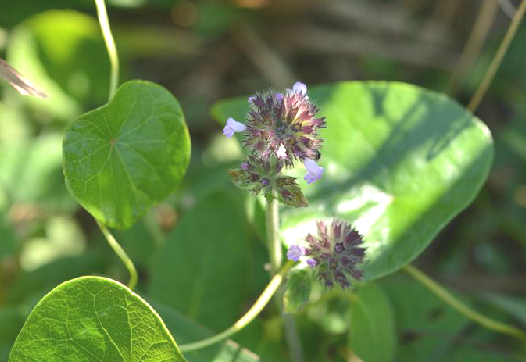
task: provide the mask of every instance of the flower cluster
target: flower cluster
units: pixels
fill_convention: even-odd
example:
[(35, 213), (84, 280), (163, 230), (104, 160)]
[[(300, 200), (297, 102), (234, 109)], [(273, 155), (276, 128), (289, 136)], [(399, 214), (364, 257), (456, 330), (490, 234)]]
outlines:
[(349, 276), (359, 281), (363, 276), (363, 273), (358, 269), (357, 265), (364, 262), (365, 254), (365, 250), (363, 247), (363, 237), (349, 224), (343, 221), (335, 220), (329, 227), (322, 221), (317, 222), (318, 235), (316, 237), (310, 234), (305, 238), (308, 244), (307, 248), (296, 245), (292, 245), (289, 249), (287, 255), (289, 260), (299, 261), (300, 257), (306, 256), (309, 267), (317, 270), (317, 275), (322, 282), (328, 287), (333, 287), (336, 281), (343, 289), (350, 287)]
[(289, 177), (278, 177), (284, 167), (292, 167), (297, 159), (303, 163), (307, 172), (304, 179), (310, 184), (321, 178), (324, 170), (316, 162), (319, 158), (323, 140), (318, 138), (318, 129), (326, 127), (325, 118), (317, 116), (318, 109), (308, 98), (306, 85), (297, 81), (292, 88), (282, 92), (269, 91), (257, 94), (248, 98), (250, 107), (245, 124), (236, 121), (232, 118), (228, 118), (227, 123), (223, 130), (223, 134), (228, 137), (232, 137), (237, 131), (243, 134), (243, 144), (249, 158), (241, 164), (241, 169), (231, 170), (230, 174), (235, 184), (240, 187), (251, 191), (257, 194), (262, 190), (267, 195), (271, 194), (273, 190), (277, 191), (279, 199), (286, 204), (298, 206), (307, 206), (306, 202), (294, 179)]

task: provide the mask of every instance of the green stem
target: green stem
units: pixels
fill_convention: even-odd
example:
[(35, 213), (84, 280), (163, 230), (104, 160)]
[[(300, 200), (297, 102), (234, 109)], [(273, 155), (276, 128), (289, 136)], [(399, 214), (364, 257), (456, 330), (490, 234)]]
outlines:
[(266, 217), (266, 227), (267, 241), (270, 257), (270, 267), (271, 275), (274, 275), (279, 269), (281, 265), (282, 258), (281, 245), (279, 237), (279, 219), (278, 202), (276, 198), (271, 199), (273, 200), (267, 200)]
[[(274, 192), (272, 199), (267, 199), (266, 218), (266, 229), (267, 241), (270, 257), (270, 267), (271, 275), (274, 275), (281, 265), (282, 257), (282, 253), (281, 242), (279, 236), (279, 213), (277, 197), (276, 193)], [(303, 355), (301, 343), (297, 330), (294, 318), (294, 316), (288, 313), (282, 313), (281, 315), (287, 341), (290, 350), (291, 360), (294, 362), (303, 362)], [(281, 312), (283, 308), (282, 302), (284, 293), (283, 287), (276, 294), (276, 301), (279, 311)]]
[(505, 334), (509, 335), (518, 339), (522, 342), (526, 344), (526, 332), (514, 327), (487, 317), (472, 309), (453, 296), (452, 294), (415, 267), (410, 265), (405, 265), (402, 270), (421, 283), (425, 286), (432, 292), (458, 312), (482, 326), (488, 329)]
[(200, 349), (219, 342), (231, 336), (249, 324), (263, 309), (280, 286), (284, 278), (292, 266), (293, 262), (289, 262), (283, 266), (283, 267), (272, 279), (258, 299), (248, 312), (233, 325), (225, 331), (206, 339), (197, 342), (181, 345), (179, 346), (180, 350), (184, 353), (195, 350)]
[(105, 225), (97, 221), (97, 223), (100, 229), (111, 247), (127, 268), (130, 275), (130, 279), (128, 285), (128, 286), (132, 291), (137, 284), (138, 276), (135, 266), (122, 247), (117, 241)]
[(521, 4), (517, 10), (503, 39), (496, 54), (493, 59), (486, 73), (484, 78), (466, 108), (473, 113), (477, 107), (478, 107), (483, 97), (487, 91), (492, 80), (501, 63), (522, 19), (526, 10), (526, 0), (522, 0)]
[(119, 69), (119, 62), (118, 55), (114, 40), (111, 31), (108, 18), (105, 4), (104, 0), (95, 0), (96, 5), (98, 14), (99, 21), (108, 52), (111, 68), (110, 82), (109, 93), (109, 100), (111, 100), (116, 92), (116, 88), (118, 83)]

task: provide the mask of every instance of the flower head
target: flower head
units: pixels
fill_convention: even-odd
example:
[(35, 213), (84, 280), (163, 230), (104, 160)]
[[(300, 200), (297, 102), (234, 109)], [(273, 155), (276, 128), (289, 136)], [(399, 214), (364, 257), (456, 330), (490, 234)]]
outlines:
[(350, 287), (349, 276), (359, 281), (363, 277), (363, 273), (358, 269), (357, 264), (363, 263), (365, 255), (365, 250), (362, 245), (363, 243), (363, 237), (349, 224), (343, 221), (335, 220), (329, 227), (322, 221), (317, 221), (318, 237), (309, 234), (306, 239), (309, 245), (304, 254), (308, 257), (307, 264), (312, 268), (317, 268), (317, 275), (324, 284), (328, 287), (333, 287), (335, 281), (343, 288)]
[(323, 174), (324, 168), (317, 165), (315, 161), (310, 159), (305, 159), (303, 162), (306, 169), (307, 169), (307, 173), (304, 178), (304, 180), (308, 183), (306, 184), (310, 184), (321, 178)]
[(227, 123), (224, 128), (223, 131), (223, 135), (228, 136), (226, 137), (230, 138), (233, 136), (235, 132), (242, 132), (246, 130), (246, 125), (243, 124), (234, 120), (234, 119), (230, 117), (230, 118), (227, 119)]
[(272, 163), (269, 161), (264, 162), (248, 156), (248, 159), (240, 164), (240, 169), (233, 169), (228, 171), (234, 184), (238, 187), (249, 191), (256, 195), (262, 192), (267, 196), (274, 197), (273, 189), (275, 194), (280, 202), (290, 206), (301, 207), (307, 207), (308, 203), (296, 182), (294, 177), (279, 175), (284, 163), (277, 161)]
[(324, 117), (317, 117), (318, 108), (310, 102), (306, 94), (307, 90), (303, 83), (297, 82), (292, 90), (288, 90), (284, 93), (272, 92), (261, 93), (250, 97), (251, 109), (248, 114), (246, 126), (246, 136), (244, 143), (251, 156), (265, 161), (275, 157), (282, 159), (285, 165), (290, 167), (295, 159), (303, 160), (316, 158), (322, 145), (322, 140), (318, 138), (318, 129), (326, 126)]

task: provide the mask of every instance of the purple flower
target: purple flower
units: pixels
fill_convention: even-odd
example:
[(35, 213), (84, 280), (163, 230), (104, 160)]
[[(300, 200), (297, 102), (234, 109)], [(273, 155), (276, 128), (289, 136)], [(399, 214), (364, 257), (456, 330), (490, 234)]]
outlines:
[(288, 260), (298, 261), (301, 256), (305, 255), (305, 248), (301, 247), (297, 245), (291, 245), (287, 253), (287, 256)]
[(247, 129), (246, 125), (243, 124), (234, 120), (234, 119), (230, 117), (230, 118), (227, 119), (227, 123), (223, 130), (223, 135), (227, 136), (229, 138), (233, 136), (235, 132), (242, 132), (246, 130)]
[(306, 95), (306, 86), (298, 81), (291, 90), (281, 93), (272, 91), (254, 95), (251, 99), (251, 108), (247, 117), (244, 145), (251, 156), (260, 160), (265, 161), (276, 157), (283, 161), (284, 165), (290, 168), (295, 160), (316, 159), (322, 146), (322, 140), (318, 138), (318, 129), (327, 126), (323, 117), (317, 117), (318, 109), (314, 104), (309, 101)]
[(292, 92), (300, 94), (306, 97), (306, 99), (308, 99), (307, 92), (307, 88), (305, 84), (301, 82), (296, 82), (293, 86)]
[(253, 103), (253, 102), (255, 98), (254, 96), (250, 96), (249, 98), (248, 96), (248, 101), (249, 103)]
[(350, 286), (349, 277), (359, 280), (363, 277), (363, 273), (359, 270), (357, 265), (363, 263), (365, 258), (365, 250), (363, 247), (363, 238), (351, 225), (344, 221), (334, 220), (329, 228), (323, 221), (317, 221), (318, 237), (309, 234), (306, 239), (309, 245), (304, 254), (309, 257), (307, 264), (312, 268), (316, 268), (318, 278), (328, 287), (333, 287), (335, 282), (339, 284), (342, 288), (346, 288)]
[(323, 174), (324, 169), (323, 167), (319, 167), (314, 160), (309, 159), (305, 159), (303, 162), (306, 169), (307, 169), (307, 173), (304, 178), (304, 180), (308, 183), (306, 184), (310, 184), (321, 178)]

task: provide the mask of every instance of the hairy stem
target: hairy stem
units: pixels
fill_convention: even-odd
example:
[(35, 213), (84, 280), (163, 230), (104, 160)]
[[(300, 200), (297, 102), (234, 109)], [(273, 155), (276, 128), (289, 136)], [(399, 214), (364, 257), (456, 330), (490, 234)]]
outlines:
[(116, 254), (119, 257), (126, 267), (130, 275), (130, 279), (128, 285), (128, 286), (132, 291), (137, 284), (138, 276), (137, 272), (133, 263), (122, 247), (117, 241), (105, 225), (97, 221), (99, 227), (109, 244)]
[(279, 238), (279, 218), (278, 203), (277, 199), (273, 198), (272, 200), (267, 200), (266, 217), (266, 227), (267, 243), (269, 251), (270, 257), (270, 267), (271, 275), (274, 275), (280, 267), (282, 259), (281, 244)]
[(485, 316), (474, 310), (459, 300), (444, 288), (430, 278), (421, 271), (410, 265), (405, 265), (402, 270), (421, 283), (425, 286), (432, 292), (458, 312), (482, 326), (488, 329), (505, 334), (509, 335), (518, 339), (522, 342), (526, 344), (526, 332), (515, 327), (511, 326), (499, 321), (494, 320)]
[(526, 9), (526, 0), (522, 0), (521, 4), (517, 10), (503, 39), (481, 83), (466, 108), (472, 112), (478, 107), (483, 97), (487, 91), (492, 80), (502, 61), (511, 41), (512, 40), (523, 17)]
[[(274, 275), (281, 265), (282, 258), (281, 243), (279, 236), (279, 213), (277, 195), (274, 193), (272, 200), (267, 199), (266, 218), (266, 232), (270, 258), (270, 267), (271, 275)], [(295, 323), (294, 316), (288, 313), (281, 313), (282, 320), (288, 345), (290, 349), (291, 360), (294, 362), (303, 362), (303, 354), (300, 340)], [(276, 294), (276, 303), (280, 312), (283, 310), (282, 300), (283, 300), (284, 291), (283, 286)]]
[(258, 299), (255, 303), (243, 317), (239, 319), (236, 323), (226, 330), (209, 338), (196, 342), (178, 346), (183, 353), (203, 348), (221, 341), (236, 333), (250, 323), (263, 309), (270, 300), (281, 284), (284, 278), (293, 264), (292, 262), (287, 262), (283, 267), (272, 279)]
[(118, 54), (110, 27), (105, 4), (104, 0), (95, 0), (96, 5), (98, 14), (99, 23), (101, 27), (103, 35), (106, 45), (110, 61), (111, 69), (110, 79), (109, 96), (109, 100), (111, 100), (115, 93), (117, 88), (119, 73), (119, 63)]

